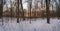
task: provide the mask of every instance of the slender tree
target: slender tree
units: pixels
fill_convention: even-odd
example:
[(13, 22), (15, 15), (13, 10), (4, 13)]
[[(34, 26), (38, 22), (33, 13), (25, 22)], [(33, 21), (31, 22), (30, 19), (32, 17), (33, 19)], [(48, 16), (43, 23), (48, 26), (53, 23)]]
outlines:
[(11, 7), (10, 9), (11, 11), (10, 10), (11, 14), (11, 21), (12, 19), (12, 1), (10, 0)]
[(3, 11), (3, 0), (0, 0), (0, 19), (2, 17)]
[(30, 10), (29, 8), (30, 14), (30, 24), (31, 22), (31, 12), (32, 4), (32, 0), (29, 0), (29, 4)]
[(56, 17), (58, 17), (58, 4), (56, 0)]
[(50, 15), (49, 10), (49, 8), (50, 0), (46, 0), (46, 9), (47, 21), (48, 25), (50, 22), (50, 18), (49, 13)]
[(35, 20), (36, 22), (37, 12), (38, 6), (38, 2), (40, 1), (35, 0), (35, 14), (34, 12), (35, 16), (34, 14)]
[(59, 4), (57, 10), (58, 20), (60, 17), (60, 0), (59, 0)]
[(17, 18), (17, 23), (19, 23), (19, 0), (17, 0), (18, 7), (17, 5), (18, 10), (17, 15), (18, 13)]
[(0, 19), (2, 16), (2, 26), (3, 24), (3, 0), (0, 0)]
[(23, 14), (23, 20), (25, 20), (24, 12), (23, 7), (22, 0), (20, 0), (21, 7)]

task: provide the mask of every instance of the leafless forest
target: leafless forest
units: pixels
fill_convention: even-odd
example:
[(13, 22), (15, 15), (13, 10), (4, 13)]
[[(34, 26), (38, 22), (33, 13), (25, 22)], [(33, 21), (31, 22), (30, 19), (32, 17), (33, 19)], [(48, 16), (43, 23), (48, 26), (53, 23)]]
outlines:
[(60, 31), (60, 0), (0, 0), (0, 31)]
[[(47, 23), (49, 23), (50, 18), (55, 18), (56, 16), (59, 20), (60, 14), (60, 0), (24, 0), (26, 1), (22, 0), (0, 0), (0, 18), (4, 17), (8, 17), (12, 18), (13, 17), (17, 18), (17, 22), (19, 22), (19, 18), (23, 18), (24, 21), (26, 17), (27, 18), (31, 18), (29, 19), (34, 18), (47, 18)], [(26, 7), (22, 5), (26, 3), (27, 3), (27, 9), (23, 8)], [(24, 2), (23, 3), (23, 1), (24, 1)], [(9, 2), (9, 3), (8, 4), (8, 2)]]

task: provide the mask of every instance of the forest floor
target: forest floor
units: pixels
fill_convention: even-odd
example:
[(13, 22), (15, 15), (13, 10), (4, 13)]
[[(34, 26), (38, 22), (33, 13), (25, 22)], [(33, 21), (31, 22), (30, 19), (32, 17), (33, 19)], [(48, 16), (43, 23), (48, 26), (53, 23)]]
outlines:
[(60, 31), (60, 19), (54, 18), (50, 18), (50, 24), (47, 24), (47, 22), (46, 18), (42, 19), (43, 18), (35, 18), (31, 19), (31, 23), (30, 24), (30, 19), (25, 18), (27, 19), (23, 21), (22, 17), (20, 21), (18, 22), (20, 23), (17, 23), (17, 19), (15, 18), (10, 19), (12, 18), (3, 18), (3, 22), (4, 21), (2, 26), (2, 20), (0, 18), (0, 31)]

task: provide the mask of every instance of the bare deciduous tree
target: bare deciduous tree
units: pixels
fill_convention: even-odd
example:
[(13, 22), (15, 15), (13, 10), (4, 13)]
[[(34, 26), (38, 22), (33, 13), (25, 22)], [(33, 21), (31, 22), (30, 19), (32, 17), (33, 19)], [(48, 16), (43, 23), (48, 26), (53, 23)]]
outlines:
[(3, 11), (3, 0), (0, 0), (0, 19), (2, 17)]
[(20, 0), (21, 7), (23, 14), (22, 18), (23, 16), (23, 20), (25, 20), (25, 19), (23, 7), (22, 0)]
[(18, 10), (17, 15), (18, 13), (17, 19), (17, 23), (19, 23), (19, 0), (17, 0), (18, 7), (17, 5)]
[(0, 19), (2, 16), (2, 26), (3, 24), (3, 0), (0, 0)]
[(48, 25), (50, 22), (50, 15), (49, 17), (50, 13), (49, 8), (50, 0), (46, 0), (46, 9), (47, 21)]
[(12, 19), (12, 10), (13, 12), (12, 7), (12, 1), (10, 0), (11, 8), (10, 7), (11, 12), (10, 10), (11, 14), (11, 21)]

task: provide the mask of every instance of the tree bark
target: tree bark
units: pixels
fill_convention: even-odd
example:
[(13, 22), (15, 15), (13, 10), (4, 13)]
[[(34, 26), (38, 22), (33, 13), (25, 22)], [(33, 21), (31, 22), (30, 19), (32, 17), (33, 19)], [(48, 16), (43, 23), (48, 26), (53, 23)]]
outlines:
[(29, 2), (30, 10), (29, 8), (30, 14), (30, 24), (31, 22), (31, 12), (32, 4), (32, 0), (28, 0), (31, 2)]
[(49, 13), (50, 15), (49, 8), (50, 0), (46, 0), (46, 9), (47, 21), (48, 25), (50, 22), (50, 18)]
[(0, 0), (0, 18), (2, 18), (2, 26), (3, 24), (3, 0)]
[(2, 17), (3, 11), (3, 0), (0, 0), (0, 19)]
[(17, 18), (17, 23), (19, 23), (19, 0), (17, 0), (18, 7), (17, 5), (18, 10), (17, 15), (18, 13)]
[(25, 20), (25, 19), (23, 7), (22, 0), (20, 0), (21, 7), (23, 14), (22, 18), (23, 16), (23, 20)]
[(10, 0), (11, 7), (10, 9), (11, 11), (10, 10), (11, 14), (11, 21), (12, 19), (12, 1)]

